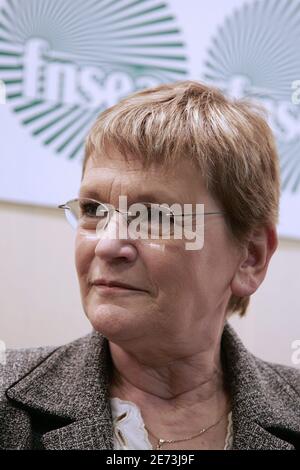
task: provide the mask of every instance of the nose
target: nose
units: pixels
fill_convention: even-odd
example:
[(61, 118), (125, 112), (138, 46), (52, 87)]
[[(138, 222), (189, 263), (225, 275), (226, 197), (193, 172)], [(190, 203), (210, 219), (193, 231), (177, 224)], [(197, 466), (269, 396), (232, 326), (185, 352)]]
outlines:
[[(106, 227), (99, 236), (100, 237), (95, 248), (95, 255), (107, 261), (111, 261), (118, 258), (128, 262), (133, 262), (137, 256), (137, 250), (133, 240), (129, 238), (127, 227), (127, 222), (124, 216), (118, 212), (116, 210), (112, 215)], [(119, 230), (122, 230), (122, 237), (125, 235), (127, 237), (122, 239), (119, 235)], [(120, 223), (123, 226), (120, 228)]]

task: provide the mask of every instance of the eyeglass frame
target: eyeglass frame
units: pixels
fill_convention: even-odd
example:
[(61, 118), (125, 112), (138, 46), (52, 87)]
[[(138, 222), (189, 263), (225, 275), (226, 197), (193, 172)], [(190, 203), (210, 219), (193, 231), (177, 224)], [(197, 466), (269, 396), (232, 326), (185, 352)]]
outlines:
[[(63, 204), (58, 205), (57, 208), (62, 209), (65, 211), (66, 209), (71, 210), (68, 206), (69, 203), (76, 202), (81, 200), (85, 200), (100, 204), (107, 209), (108, 214), (104, 229), (106, 228), (109, 223), (114, 212), (118, 212), (122, 215), (126, 215), (127, 226), (129, 225), (130, 221), (129, 222), (130, 213), (129, 211), (123, 212), (118, 209), (109, 203), (109, 207), (104, 203), (95, 199), (86, 197), (78, 197), (73, 199), (72, 199)], [(202, 212), (200, 213), (194, 212), (190, 214), (175, 214), (171, 211), (168, 215), (175, 217), (179, 217), (199, 215), (225, 214), (225, 211), (216, 211)], [(163, 204), (148, 202), (142, 202), (139, 204), (149, 204), (157, 206), (166, 208), (166, 206), (161, 205)]]

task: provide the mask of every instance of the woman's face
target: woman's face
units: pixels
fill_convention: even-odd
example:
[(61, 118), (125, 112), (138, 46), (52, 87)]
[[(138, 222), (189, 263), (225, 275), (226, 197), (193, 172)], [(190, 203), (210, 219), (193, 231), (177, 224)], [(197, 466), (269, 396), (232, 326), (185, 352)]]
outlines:
[[(84, 310), (93, 327), (113, 342), (120, 343), (135, 341), (146, 348), (164, 346), (174, 360), (178, 344), (191, 354), (195, 347), (199, 348), (199, 334), (204, 331), (203, 346), (213, 338), (223, 324), (226, 306), (231, 294), (230, 284), (238, 264), (238, 253), (235, 245), (231, 239), (223, 217), (219, 215), (204, 216), (204, 247), (199, 250), (186, 250), (184, 240), (150, 240), (110, 237), (110, 230), (115, 229), (114, 224), (126, 223), (120, 214), (115, 213), (101, 239), (90, 239), (77, 230), (75, 246), (75, 260)], [(135, 202), (150, 202), (190, 204), (203, 203), (205, 211), (217, 211), (221, 209), (206, 191), (199, 173), (190, 162), (183, 162), (165, 175), (158, 166), (144, 171), (139, 162), (133, 159), (128, 164), (117, 151), (112, 151), (108, 157), (89, 157), (79, 195), (90, 198), (119, 207), (119, 195), (127, 195), (128, 207)], [(105, 289), (92, 283), (99, 278), (128, 284), (137, 290), (121, 290)]]

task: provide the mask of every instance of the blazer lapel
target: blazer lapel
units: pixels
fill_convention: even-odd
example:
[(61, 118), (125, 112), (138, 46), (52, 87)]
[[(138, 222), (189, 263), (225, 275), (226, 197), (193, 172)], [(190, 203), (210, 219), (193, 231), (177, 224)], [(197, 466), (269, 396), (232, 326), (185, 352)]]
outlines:
[(113, 449), (109, 430), (111, 423), (109, 418), (103, 418), (103, 416), (95, 414), (95, 415), (81, 419), (63, 427), (45, 433), (41, 438), (41, 440), (45, 449), (54, 450), (68, 450), (77, 449), (82, 450)]
[[(6, 391), (7, 397), (26, 409), (30, 411), (39, 429), (44, 428), (41, 423), (45, 423), (45, 432), (41, 432), (41, 441), (46, 449), (113, 449), (112, 419), (108, 393), (108, 387), (111, 361), (107, 340), (94, 330), (90, 335), (58, 348), (37, 367)], [(57, 424), (49, 425), (47, 431), (47, 425), (52, 422)]]
[[(287, 449), (291, 450), (295, 448), (291, 443), (282, 438), (288, 434), (296, 436), (299, 432), (299, 417), (293, 415), (286, 407), (278, 395), (272, 396), (272, 383), (270, 388), (270, 377), (274, 378), (274, 372), (269, 370), (268, 364), (256, 357), (247, 350), (231, 326), (226, 322), (222, 338), (222, 352), (225, 371), (232, 399), (233, 443), (233, 449), (264, 449), (268, 450)], [(300, 397), (291, 389), (285, 387), (282, 382), (281, 387), (295, 404)]]

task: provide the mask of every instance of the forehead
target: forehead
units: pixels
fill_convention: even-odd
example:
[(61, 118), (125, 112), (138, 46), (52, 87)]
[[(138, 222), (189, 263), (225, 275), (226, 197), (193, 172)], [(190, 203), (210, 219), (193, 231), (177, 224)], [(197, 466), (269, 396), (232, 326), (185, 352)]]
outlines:
[(135, 158), (131, 157), (126, 161), (122, 154), (115, 150), (111, 150), (109, 154), (105, 155), (93, 155), (88, 159), (80, 189), (80, 196), (89, 196), (95, 198), (105, 198), (108, 202), (120, 195), (126, 195), (136, 200), (164, 202), (168, 203), (175, 202), (189, 203), (202, 202), (209, 202), (209, 196), (206, 192), (200, 172), (191, 162), (186, 161), (178, 162), (175, 167), (163, 168), (157, 164), (151, 166), (147, 169), (143, 168), (142, 162)]

